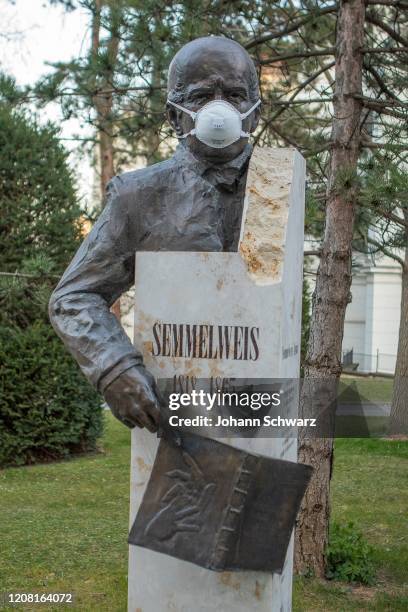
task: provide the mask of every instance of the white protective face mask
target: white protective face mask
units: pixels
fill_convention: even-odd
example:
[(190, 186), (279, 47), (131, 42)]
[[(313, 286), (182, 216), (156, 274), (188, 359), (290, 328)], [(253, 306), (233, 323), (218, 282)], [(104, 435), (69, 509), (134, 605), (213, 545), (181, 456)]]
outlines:
[(198, 140), (211, 147), (218, 148), (222, 148), (227, 147), (241, 138), (248, 138), (250, 134), (242, 130), (242, 121), (250, 115), (260, 104), (260, 99), (245, 113), (241, 113), (231, 104), (224, 100), (213, 100), (204, 105), (199, 111), (195, 112), (185, 108), (167, 99), (170, 104), (191, 116), (194, 121), (194, 128), (189, 132), (177, 137), (180, 138), (185, 138), (190, 135), (195, 135)]

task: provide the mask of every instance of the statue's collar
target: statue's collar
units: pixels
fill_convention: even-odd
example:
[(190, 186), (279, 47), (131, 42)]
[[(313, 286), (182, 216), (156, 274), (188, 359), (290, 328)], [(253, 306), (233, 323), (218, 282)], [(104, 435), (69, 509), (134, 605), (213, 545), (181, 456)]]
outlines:
[(181, 162), (183, 166), (187, 167), (199, 175), (208, 177), (211, 175), (217, 178), (216, 183), (228, 183), (230, 184), (240, 177), (243, 172), (246, 168), (253, 149), (252, 145), (248, 143), (240, 154), (234, 159), (222, 164), (215, 164), (208, 161), (196, 158), (185, 145), (179, 144), (174, 155), (175, 158)]

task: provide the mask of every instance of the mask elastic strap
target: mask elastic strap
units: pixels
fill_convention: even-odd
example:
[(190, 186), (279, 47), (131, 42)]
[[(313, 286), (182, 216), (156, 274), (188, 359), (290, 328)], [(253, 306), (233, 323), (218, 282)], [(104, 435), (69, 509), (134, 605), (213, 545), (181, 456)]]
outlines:
[[(242, 120), (243, 120), (249, 116), (261, 103), (261, 99), (258, 99), (258, 100), (246, 113), (240, 114)], [(241, 138), (249, 138), (252, 134), (248, 132), (241, 131)]]
[(240, 114), (242, 120), (248, 117), (261, 103), (261, 99), (257, 99), (259, 100), (245, 113)]
[(179, 139), (181, 139), (186, 138), (191, 135), (195, 135), (196, 131), (197, 130), (193, 129), (191, 131), (185, 134), (183, 134), (179, 136), (176, 137)]
[(167, 102), (178, 109), (186, 113), (187, 113), (194, 121), (197, 114), (196, 112), (190, 110), (185, 108), (178, 104), (168, 99), (167, 98)]

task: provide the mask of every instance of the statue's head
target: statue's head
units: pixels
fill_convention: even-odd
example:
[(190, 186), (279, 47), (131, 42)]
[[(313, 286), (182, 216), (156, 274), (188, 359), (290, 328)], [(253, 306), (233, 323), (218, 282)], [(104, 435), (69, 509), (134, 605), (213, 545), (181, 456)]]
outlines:
[[(231, 160), (241, 153), (249, 139), (240, 134), (254, 132), (259, 119), (259, 106), (250, 111), (259, 100), (259, 84), (254, 64), (245, 49), (235, 41), (222, 37), (209, 36), (194, 40), (182, 47), (174, 57), (169, 67), (168, 80), (168, 99), (167, 108), (168, 118), (175, 131), (178, 138), (185, 139), (186, 144), (195, 156), (219, 163)], [(245, 115), (249, 110), (250, 114), (242, 119), (242, 133), (240, 129), (241, 119), (238, 114)], [(204, 108), (208, 104), (215, 101), (223, 104), (212, 104)], [(197, 132), (187, 136), (194, 128)], [(226, 146), (233, 138), (238, 138)], [(203, 109), (199, 115), (193, 115)]]

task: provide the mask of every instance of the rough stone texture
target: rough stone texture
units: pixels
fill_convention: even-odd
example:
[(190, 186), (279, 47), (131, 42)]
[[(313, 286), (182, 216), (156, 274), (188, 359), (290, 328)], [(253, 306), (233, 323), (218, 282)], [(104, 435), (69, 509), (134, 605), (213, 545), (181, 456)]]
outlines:
[(134, 339), (134, 304), (135, 300), (134, 291), (134, 286), (131, 289), (122, 295), (120, 299), (121, 311), (121, 318), (120, 322), (130, 339)]
[[(174, 375), (294, 378), (299, 376), (300, 333), (302, 285), (305, 162), (295, 150), (263, 150), (255, 150), (251, 160), (247, 186), (247, 201), (240, 253), (138, 253), (136, 257), (136, 275), (135, 344), (143, 352), (145, 363), (157, 378), (166, 378)], [(189, 612), (193, 610), (199, 612), (288, 612), (291, 608), (291, 592), (293, 544), (288, 549), (285, 567), (281, 575), (258, 572), (217, 573), (159, 553), (133, 546), (129, 550), (129, 611), (134, 612)], [(260, 328), (260, 355), (257, 361), (222, 360), (173, 357), (153, 357), (152, 352), (152, 324), (157, 321), (171, 323), (249, 325)], [(146, 431), (135, 429), (132, 433), (131, 498), (130, 524), (132, 524), (149, 478), (158, 445), (157, 439)], [(296, 461), (296, 440), (292, 438), (230, 438), (223, 441), (237, 447), (268, 456)], [(250, 265), (253, 260), (260, 263), (255, 269)], [(271, 185), (275, 179), (279, 187), (278, 191)]]
[(258, 284), (270, 284), (280, 282), (282, 275), (287, 224), (289, 209), (291, 184), (291, 175), (293, 160), (293, 151), (286, 149), (272, 149), (256, 147), (252, 155), (248, 174), (244, 217), (243, 234), (241, 238), (240, 251), (247, 265), (252, 280)]

